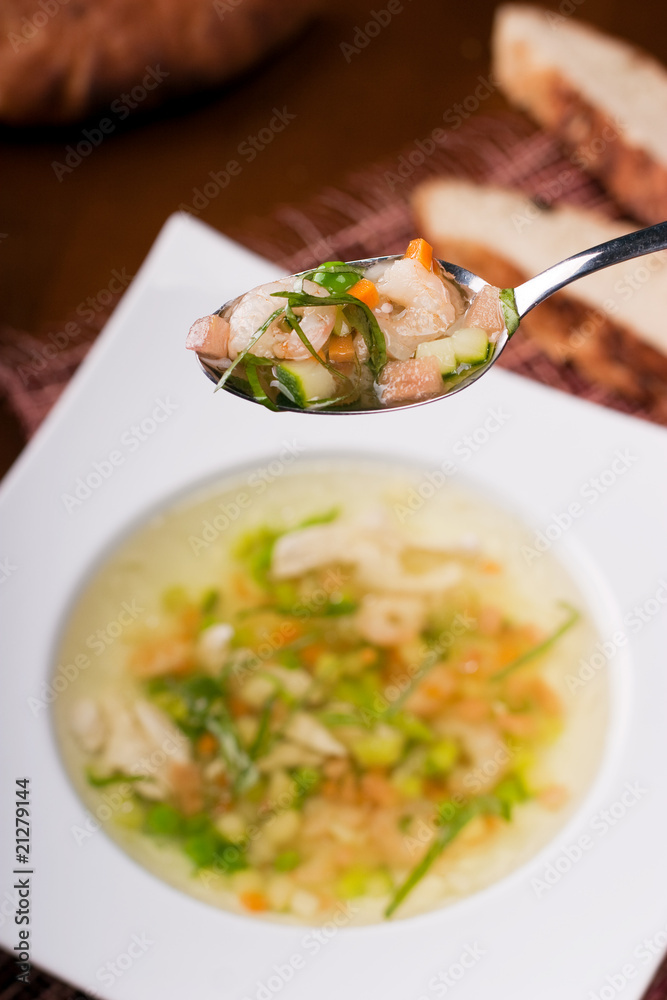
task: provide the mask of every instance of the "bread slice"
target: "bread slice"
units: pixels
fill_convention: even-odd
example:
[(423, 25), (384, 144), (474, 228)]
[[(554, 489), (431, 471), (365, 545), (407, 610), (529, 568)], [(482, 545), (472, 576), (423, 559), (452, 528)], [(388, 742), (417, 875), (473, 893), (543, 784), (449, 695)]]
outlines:
[[(319, 0), (112, 0), (2, 0), (0, 7), (0, 121), (15, 125), (60, 124), (81, 119), (98, 109), (105, 114), (97, 125), (80, 136), (85, 146), (97, 145), (139, 106), (143, 111), (176, 95), (211, 87), (243, 72), (301, 28), (320, 6)], [(266, 107), (267, 126), (277, 112)], [(73, 169), (68, 156), (62, 170)]]
[[(646, 402), (666, 393), (667, 387), (667, 251), (619, 264), (579, 280), (532, 310), (521, 323), (520, 335), (530, 335), (554, 361), (568, 362), (596, 383), (612, 388), (635, 400)], [(433, 246), (438, 257), (471, 269), (496, 286), (513, 287), (568, 256), (636, 229), (632, 224), (611, 221), (597, 213), (567, 205), (543, 209), (517, 191), (481, 186), (465, 180), (441, 179), (426, 182), (416, 188), (411, 197), (418, 230)]]
[(623, 41), (608, 36), (583, 22), (532, 6), (509, 3), (497, 9), (492, 37), (493, 73), (505, 95), (547, 129), (553, 131), (570, 151), (573, 163), (595, 175), (630, 214), (650, 224), (667, 219), (667, 70), (654, 58)]

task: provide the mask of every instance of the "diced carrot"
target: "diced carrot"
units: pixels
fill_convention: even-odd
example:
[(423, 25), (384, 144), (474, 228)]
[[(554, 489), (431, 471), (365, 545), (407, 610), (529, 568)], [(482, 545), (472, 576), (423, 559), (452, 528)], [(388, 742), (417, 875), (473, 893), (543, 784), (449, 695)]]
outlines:
[(304, 647), (300, 653), (300, 657), (305, 666), (314, 667), (319, 657), (328, 651), (328, 648), (326, 644), (322, 642), (314, 642)]
[(336, 336), (331, 339), (329, 349), (329, 358), (331, 362), (343, 363), (354, 362), (356, 355), (352, 336), (347, 335), (345, 336)]
[(204, 732), (197, 742), (197, 750), (200, 755), (205, 756), (211, 756), (217, 750), (217, 739), (210, 733)]
[(251, 912), (262, 912), (268, 910), (268, 902), (266, 896), (262, 893), (258, 891), (246, 891), (239, 894), (239, 899), (242, 905)]
[(320, 794), (327, 799), (336, 799), (338, 796), (338, 783), (331, 779), (327, 779), (320, 785)]
[(374, 283), (366, 278), (362, 278), (348, 290), (348, 294), (354, 296), (367, 305), (372, 309), (376, 307), (379, 301), (379, 293)]
[(241, 699), (231, 695), (227, 700), (228, 707), (233, 717), (236, 718), (246, 713), (247, 709), (246, 704)]
[(482, 564), (481, 569), (483, 573), (488, 574), (498, 574), (502, 572), (502, 566), (497, 562), (493, 560), (487, 560)]
[(433, 257), (433, 249), (423, 238), (418, 238), (411, 241), (408, 246), (405, 253), (404, 257), (414, 259), (421, 263), (427, 270), (431, 269)]
[(380, 806), (392, 806), (396, 804), (398, 797), (398, 792), (381, 771), (370, 771), (362, 776), (360, 783), (362, 792), (372, 802)]
[(454, 706), (455, 713), (459, 718), (471, 723), (478, 723), (483, 721), (489, 716), (489, 705), (483, 698), (468, 698), (460, 701)]

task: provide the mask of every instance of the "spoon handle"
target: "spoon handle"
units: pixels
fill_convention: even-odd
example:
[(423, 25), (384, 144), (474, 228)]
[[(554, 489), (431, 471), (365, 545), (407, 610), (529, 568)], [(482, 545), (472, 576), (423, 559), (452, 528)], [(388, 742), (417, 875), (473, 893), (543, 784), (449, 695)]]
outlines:
[(577, 279), (612, 265), (618, 263), (667, 248), (667, 221), (627, 234), (574, 255), (544, 271), (520, 285), (514, 290), (517, 310), (521, 318), (538, 304), (566, 285)]

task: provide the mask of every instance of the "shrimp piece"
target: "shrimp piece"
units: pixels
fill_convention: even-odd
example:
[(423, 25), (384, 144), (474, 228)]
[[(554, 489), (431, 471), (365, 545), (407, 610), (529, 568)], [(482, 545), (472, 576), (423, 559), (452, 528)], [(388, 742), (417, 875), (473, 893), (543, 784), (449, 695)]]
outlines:
[(279, 580), (297, 576), (326, 565), (341, 562), (355, 562), (354, 547), (357, 541), (358, 534), (350, 525), (326, 524), (311, 526), (291, 531), (278, 538), (273, 550), (271, 570), (274, 578)]
[(425, 618), (424, 602), (415, 597), (368, 594), (364, 597), (356, 617), (356, 625), (361, 636), (370, 642), (380, 646), (392, 646), (409, 642), (417, 637), (423, 626)]
[[(235, 360), (239, 353), (245, 350), (258, 329), (268, 320), (272, 313), (286, 305), (286, 299), (272, 293), (298, 290), (301, 286), (301, 278), (279, 280), (260, 286), (244, 295), (233, 308), (229, 318), (230, 331), (228, 352), (231, 360)], [(283, 321), (279, 318), (272, 322), (258, 340), (252, 344), (252, 353), (261, 357), (300, 360), (307, 359), (311, 355), (294, 330), (288, 329)], [(299, 318), (301, 329), (317, 352), (323, 347), (332, 331), (336, 317), (336, 306), (294, 308), (294, 312)], [(303, 292), (327, 298), (327, 291), (315, 282), (303, 281)]]
[(182, 762), (174, 760), (169, 763), (167, 773), (167, 779), (178, 808), (186, 815), (192, 815), (200, 811), (203, 807), (203, 799), (201, 775), (197, 766), (192, 761)]
[(389, 266), (376, 284), (380, 294), (400, 305), (440, 315), (445, 322), (451, 324), (455, 318), (455, 309), (448, 290), (439, 275), (425, 268), (418, 260), (411, 258), (402, 258)]
[(101, 749), (106, 739), (107, 734), (105, 720), (98, 704), (94, 699), (88, 697), (79, 699), (75, 704), (71, 713), (71, 730), (82, 749), (88, 753), (94, 753)]
[[(261, 285), (242, 296), (232, 310), (229, 317), (230, 330), (228, 348), (229, 359), (234, 360), (245, 349), (259, 328), (268, 320), (272, 313), (284, 306), (286, 302), (285, 298), (272, 297), (272, 293), (284, 290), (293, 290), (293, 281), (280, 280)], [(252, 354), (264, 357), (274, 357), (273, 346), (275, 331), (273, 323), (252, 346)]]
[(229, 323), (221, 316), (214, 314), (197, 319), (190, 329), (186, 341), (186, 349), (195, 351), (203, 357), (212, 360), (220, 360), (228, 357), (228, 345), (230, 330)]
[(363, 775), (360, 782), (362, 792), (367, 799), (378, 806), (393, 806), (397, 804), (399, 798), (399, 794), (397, 790), (388, 780), (382, 772), (376, 771), (370, 771)]
[(149, 640), (141, 645), (134, 651), (130, 660), (130, 670), (136, 676), (142, 679), (157, 677), (173, 673), (183, 673), (188, 671), (192, 664), (192, 653), (191, 644), (185, 640), (171, 636), (164, 636)]
[(400, 810), (383, 807), (375, 810), (371, 815), (368, 824), (369, 834), (373, 844), (374, 853), (378, 860), (397, 867), (411, 867), (414, 863), (415, 859), (410, 849), (409, 838), (402, 834), (398, 826), (398, 821), (400, 817)]
[(537, 796), (539, 802), (546, 808), (552, 811), (556, 811), (564, 806), (567, 802), (569, 798), (568, 790), (563, 785), (553, 784), (542, 789)]
[(304, 712), (296, 712), (290, 719), (285, 729), (285, 734), (291, 741), (303, 745), (306, 749), (325, 756), (342, 757), (347, 757), (347, 748), (332, 736), (327, 728), (310, 715)]
[(457, 682), (448, 665), (444, 663), (438, 663), (432, 668), (409, 695), (406, 701), (406, 707), (408, 711), (425, 719), (434, 718), (442, 712), (443, 706), (446, 702), (451, 700), (456, 691)]
[[(331, 334), (336, 320), (337, 306), (310, 307), (295, 308), (294, 312), (298, 316), (300, 328), (316, 352), (321, 350)], [(305, 360), (312, 356), (293, 329), (288, 334), (280, 339), (276, 338), (274, 345), (275, 356), (282, 359)], [(310, 294), (321, 294), (325, 291), (315, 283), (306, 281), (303, 288)]]
[[(411, 258), (403, 258), (390, 265), (376, 285), (383, 301), (375, 313), (386, 338), (389, 355), (398, 360), (406, 360), (411, 357), (419, 343), (435, 340), (441, 337), (456, 318), (457, 310), (450, 291), (438, 274), (425, 268), (419, 261)], [(391, 304), (403, 306), (402, 310), (390, 309)]]
[(278, 539), (273, 549), (271, 571), (273, 578), (279, 580), (294, 577), (326, 565), (339, 564), (356, 566), (358, 581), (362, 585), (376, 590), (418, 594), (448, 589), (459, 581), (462, 568), (452, 560), (425, 572), (411, 572), (406, 569), (401, 558), (408, 545), (406, 541), (394, 538), (387, 531), (384, 524), (359, 523), (313, 525), (288, 532)]
[(104, 717), (104, 738), (96, 759), (96, 766), (100, 767), (102, 774), (111, 774), (118, 772), (142, 778), (134, 786), (141, 794), (153, 799), (165, 798), (172, 789), (170, 777), (171, 765), (186, 765), (190, 760), (187, 740), (168, 717), (149, 702), (140, 699), (130, 705), (117, 695), (108, 695), (98, 703), (98, 709)]
[(489, 790), (501, 779), (508, 769), (511, 759), (511, 753), (497, 728), (489, 723), (471, 723), (450, 718), (443, 726), (443, 734), (460, 740), (469, 759), (469, 765), (454, 768), (449, 778), (450, 787), (455, 791), (479, 794)]

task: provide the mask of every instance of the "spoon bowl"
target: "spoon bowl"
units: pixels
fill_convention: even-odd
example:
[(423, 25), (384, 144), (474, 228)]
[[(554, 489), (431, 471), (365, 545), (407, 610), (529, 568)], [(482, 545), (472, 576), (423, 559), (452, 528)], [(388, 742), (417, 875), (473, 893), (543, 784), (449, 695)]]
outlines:
[[(491, 350), (485, 361), (455, 377), (441, 395), (372, 408), (356, 405), (304, 409), (281, 398), (274, 406), (274, 410), (301, 413), (345, 415), (411, 408), (440, 400), (469, 387), (487, 372), (497, 360), (522, 319), (531, 309), (563, 287), (580, 278), (612, 265), (667, 248), (667, 221), (617, 238), (569, 257), (513, 289), (501, 289), (505, 326), (490, 343)], [(453, 263), (439, 260), (444, 276), (463, 292), (464, 298), (469, 299), (490, 284), (478, 275)], [(390, 264), (401, 259), (403, 255), (390, 255), (346, 262), (351, 266), (363, 271), (377, 264)], [(217, 385), (225, 370), (198, 354), (199, 363), (204, 374)], [(227, 382), (223, 388), (228, 392), (252, 402), (260, 402)], [(225, 303), (218, 312), (222, 313), (238, 301), (240, 296)], [(311, 270), (292, 277), (310, 274)]]

